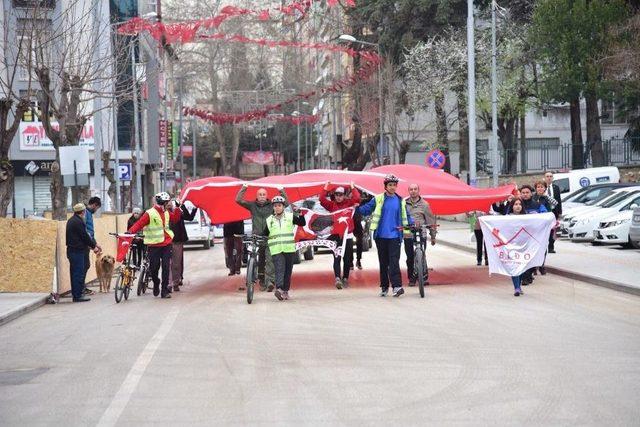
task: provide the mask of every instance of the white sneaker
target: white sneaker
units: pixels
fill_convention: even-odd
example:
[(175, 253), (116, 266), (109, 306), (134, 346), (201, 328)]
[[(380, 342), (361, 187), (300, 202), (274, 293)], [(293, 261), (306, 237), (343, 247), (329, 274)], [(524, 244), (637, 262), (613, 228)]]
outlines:
[(290, 297), (288, 291), (284, 291), (283, 293), (282, 291), (282, 295), (284, 299), (285, 300), (289, 300)]
[(393, 290), (393, 295), (394, 297), (398, 297), (403, 294), (404, 294), (404, 290), (403, 287), (394, 287)]
[(387, 296), (389, 291), (388, 288), (383, 288), (380, 293), (379, 296), (381, 297), (385, 297)]
[(338, 277), (336, 277), (335, 280), (335, 285), (337, 289), (341, 289), (343, 288), (343, 284), (341, 279)]

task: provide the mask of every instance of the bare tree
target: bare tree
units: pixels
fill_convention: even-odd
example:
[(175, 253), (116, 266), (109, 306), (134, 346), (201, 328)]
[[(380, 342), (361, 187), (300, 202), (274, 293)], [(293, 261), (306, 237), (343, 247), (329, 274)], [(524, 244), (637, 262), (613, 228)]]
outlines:
[[(40, 88), (39, 94), (41, 110), (41, 120), (47, 137), (51, 140), (56, 152), (56, 157), (52, 167), (51, 186), (53, 219), (65, 219), (67, 190), (63, 185), (60, 164), (59, 147), (78, 145), (85, 124), (96, 112), (114, 107), (114, 103), (123, 102), (130, 96), (131, 88), (127, 85), (115, 85), (116, 80), (123, 69), (115, 67), (119, 58), (126, 58), (129, 47), (127, 38), (114, 36), (112, 26), (104, 23), (95, 9), (97, 3), (75, 0), (66, 5), (52, 21), (39, 9), (32, 10), (29, 17), (33, 23), (43, 23), (34, 34), (33, 45), (35, 54), (30, 65), (30, 71), (34, 73)], [(73, 193), (74, 203), (86, 196), (87, 188), (75, 189)], [(99, 49), (100, 44), (105, 38), (112, 41), (111, 49)]]

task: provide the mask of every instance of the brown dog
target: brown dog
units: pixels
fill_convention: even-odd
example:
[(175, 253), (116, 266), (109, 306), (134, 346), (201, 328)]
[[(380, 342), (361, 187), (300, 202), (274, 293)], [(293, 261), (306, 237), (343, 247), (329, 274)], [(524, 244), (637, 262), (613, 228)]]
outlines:
[(99, 281), (100, 287), (100, 292), (109, 292), (110, 290), (111, 279), (113, 274), (115, 263), (114, 257), (110, 255), (106, 255), (101, 253), (97, 255), (95, 265), (97, 277)]

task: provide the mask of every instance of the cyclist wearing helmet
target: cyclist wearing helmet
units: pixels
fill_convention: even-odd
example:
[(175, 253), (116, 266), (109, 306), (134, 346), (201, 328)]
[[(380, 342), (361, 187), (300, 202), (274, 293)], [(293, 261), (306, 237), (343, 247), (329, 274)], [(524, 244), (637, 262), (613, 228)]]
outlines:
[[(135, 238), (132, 242), (136, 244), (133, 254), (133, 261), (136, 266), (140, 267), (144, 251), (144, 244), (142, 238)], [(141, 217), (143, 212), (141, 208), (136, 207), (132, 209), (132, 214), (129, 218), (127, 224), (127, 229), (130, 229)]]
[[(267, 190), (263, 188), (258, 189), (255, 201), (247, 201), (244, 197), (249, 184), (244, 184), (236, 196), (236, 202), (241, 206), (250, 211), (252, 222), (252, 233), (256, 235), (263, 235), (267, 218), (272, 215), (273, 211), (272, 202), (267, 199)], [(258, 274), (260, 281), (260, 290), (272, 292), (274, 288), (274, 265), (270, 255), (268, 247), (261, 246), (258, 255)], [(280, 196), (284, 198), (285, 206), (289, 204), (287, 196), (283, 188), (279, 187)]]
[(271, 202), (273, 209), (273, 214), (266, 219), (266, 223), (262, 235), (268, 236), (268, 245), (275, 268), (275, 275), (276, 289), (274, 294), (278, 300), (288, 300), (293, 265), (296, 253), (294, 229), (294, 225), (304, 226), (306, 223), (304, 216), (300, 216), (296, 210), (292, 213), (284, 211), (286, 200), (283, 196), (275, 196)]
[[(170, 227), (171, 223), (177, 223), (181, 217), (181, 209), (176, 209), (171, 212), (166, 208), (170, 200), (170, 195), (164, 191), (155, 195), (154, 202), (154, 206), (145, 212), (135, 224), (129, 228), (128, 232), (134, 234), (142, 230), (144, 235), (144, 244), (148, 246), (151, 278), (154, 284), (154, 296), (161, 294), (161, 298), (170, 298), (169, 279), (169, 275), (171, 266), (172, 250), (172, 242), (174, 234)], [(158, 277), (160, 266), (162, 266), (162, 282)]]
[(400, 271), (399, 261), (401, 245), (403, 238), (403, 234), (400, 228), (414, 223), (408, 211), (405, 200), (396, 193), (399, 178), (391, 174), (384, 177), (384, 184), (385, 192), (376, 196), (372, 200), (357, 209), (364, 216), (373, 215), (370, 228), (373, 232), (379, 257), (381, 289), (380, 296), (385, 298), (388, 294), (389, 286), (393, 286), (393, 296), (398, 297), (404, 293)]

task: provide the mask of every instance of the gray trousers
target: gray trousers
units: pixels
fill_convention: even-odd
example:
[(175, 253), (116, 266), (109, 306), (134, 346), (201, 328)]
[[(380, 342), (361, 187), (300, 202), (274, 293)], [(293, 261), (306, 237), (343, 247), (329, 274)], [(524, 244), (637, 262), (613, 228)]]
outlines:
[(296, 253), (294, 252), (292, 253), (280, 253), (273, 256), (273, 262), (275, 269), (275, 279), (276, 287), (284, 291), (289, 291), (291, 282), (292, 270), (295, 257)]
[(184, 248), (184, 244), (174, 242), (172, 250), (172, 262), (171, 266), (172, 278), (173, 285), (179, 285), (183, 278), (184, 264), (184, 254), (183, 256)]

